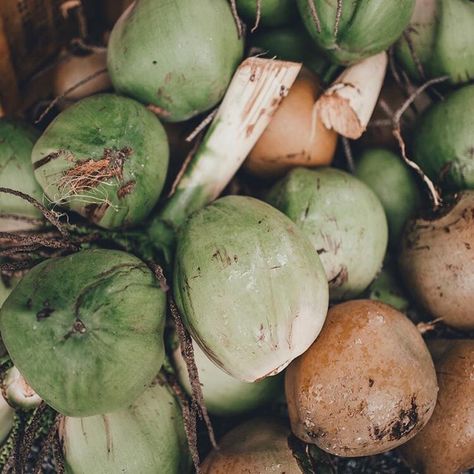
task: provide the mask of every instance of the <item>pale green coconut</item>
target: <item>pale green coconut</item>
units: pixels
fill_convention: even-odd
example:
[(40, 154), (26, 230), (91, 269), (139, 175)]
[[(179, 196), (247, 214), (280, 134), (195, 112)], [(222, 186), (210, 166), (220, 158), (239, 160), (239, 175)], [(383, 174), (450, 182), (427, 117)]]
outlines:
[(108, 46), (108, 70), (115, 89), (144, 103), (153, 105), (161, 118), (168, 121), (184, 121), (215, 106), (222, 98), (233, 74), (243, 55), (243, 39), (239, 39), (236, 24), (227, 0), (175, 0), (171, 1), (137, 0), (114, 25)]
[(455, 190), (474, 189), (474, 116), (472, 112), (474, 108), (474, 85), (468, 85), (450, 94), (443, 100), (431, 106), (418, 120), (413, 139), (413, 157), (427, 175), (438, 184), (445, 188)]
[(329, 283), (330, 298), (336, 300), (347, 299), (358, 295), (366, 289), (381, 268), (387, 245), (388, 235), (387, 223), (383, 207), (374, 192), (360, 180), (345, 172), (331, 168), (312, 170), (301, 168), (296, 168), (274, 186), (267, 197), (267, 201), (290, 217), (309, 239), (313, 245), (313, 251), (318, 254), (324, 267)]
[(474, 79), (474, 50), (472, 46), (474, 42), (474, 5), (472, 1), (466, 0), (417, 0), (414, 12), (408, 28), (397, 44), (396, 51), (398, 60), (411, 77), (418, 81), (448, 75), (452, 83), (463, 83)]
[[(220, 368), (193, 342), (194, 355), (206, 407), (211, 414), (222, 416), (235, 416), (251, 411), (276, 399), (283, 391), (283, 381), (280, 376), (268, 377), (258, 382), (251, 383), (243, 382), (229, 375)], [(193, 394), (186, 365), (178, 345), (173, 352), (173, 357), (179, 381), (189, 395)]]
[[(31, 155), (34, 144), (39, 134), (33, 129), (23, 124), (5, 119), (0, 119), (0, 187), (5, 187), (25, 193), (41, 202), (43, 195), (42, 189), (36, 181), (31, 164)], [(29, 203), (19, 197), (2, 193), (0, 197), (0, 213), (26, 217), (35, 219), (42, 216), (39, 210)], [(14, 220), (2, 218), (0, 222), (0, 231), (10, 230)]]
[(258, 9), (260, 8), (260, 16), (259, 23), (263, 26), (279, 26), (290, 23), (295, 18), (297, 14), (296, 6), (293, 0), (237, 0), (237, 6), (239, 14), (246, 20), (249, 22), (249, 27), (256, 23)]
[(267, 204), (253, 198), (240, 196), (228, 196), (218, 200), (192, 215), (182, 229), (178, 239), (174, 276), (174, 290), (177, 304), (194, 339), (211, 359), (230, 375), (243, 381), (252, 382), (280, 372), (296, 357), (305, 351), (317, 337), (325, 320), (328, 302), (328, 288), (323, 268), (309, 241), (287, 217)]
[(32, 160), (36, 178), (51, 202), (77, 212), (101, 227), (114, 228), (134, 225), (141, 222), (155, 206), (164, 184), (168, 166), (168, 143), (164, 128), (154, 114), (134, 100), (110, 94), (101, 94), (81, 100), (60, 114), (48, 127), (33, 148)]
[(66, 257), (54, 258), (41, 263), (28, 272), (14, 289), (0, 310), (0, 328), (3, 340), (12, 360), (33, 390), (50, 405), (61, 413), (70, 416), (85, 416), (107, 413), (127, 406), (141, 394), (159, 371), (164, 359), (163, 333), (166, 309), (165, 295), (149, 268), (137, 258), (124, 252), (109, 250), (87, 250)]
[(182, 415), (179, 405), (167, 387), (156, 383), (148, 389), (127, 408), (106, 415), (81, 418), (64, 418), (59, 427), (59, 433), (62, 444), (65, 462), (66, 474), (110, 474), (114, 473), (147, 474), (180, 474), (190, 472), (190, 458), (187, 446)]
[(389, 150), (379, 149), (371, 149), (363, 152), (356, 165), (355, 175), (375, 192), (383, 206), (387, 217), (391, 244), (395, 247), (398, 245), (405, 223), (418, 209), (421, 197), (413, 173), (407, 167), (399, 156)]
[[(351, 64), (385, 50), (398, 39), (408, 24), (415, 4), (415, 0), (363, 0), (351, 1), (345, 0), (341, 2), (342, 8), (340, 18), (337, 25), (337, 10), (338, 0), (297, 0), (298, 7), (304, 23), (315, 43), (319, 48), (323, 49), (331, 60), (339, 64)], [(310, 8), (312, 3), (314, 9)]]

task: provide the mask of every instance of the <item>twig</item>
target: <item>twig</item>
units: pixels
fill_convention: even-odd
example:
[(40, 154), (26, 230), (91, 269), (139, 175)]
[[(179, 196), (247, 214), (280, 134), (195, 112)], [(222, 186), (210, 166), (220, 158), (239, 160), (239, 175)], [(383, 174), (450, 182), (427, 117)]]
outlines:
[(419, 95), (426, 89), (432, 85), (446, 81), (450, 76), (444, 76), (429, 80), (412, 93), (410, 97), (402, 105), (393, 116), (393, 134), (397, 140), (401, 151), (402, 157), (409, 167), (415, 170), (425, 183), (427, 186), (435, 209), (439, 208), (442, 204), (442, 200), (441, 196), (433, 182), (422, 170), (416, 163), (408, 158), (406, 151), (406, 146), (401, 134), (400, 121), (403, 114)]
[(350, 144), (349, 139), (345, 137), (342, 137), (342, 141), (345, 155), (348, 167), (350, 173), (354, 174), (355, 170), (355, 167), (354, 160)]
[(199, 375), (194, 356), (194, 351), (191, 338), (183, 323), (177, 307), (172, 298), (170, 298), (169, 304), (171, 313), (175, 323), (177, 333), (180, 343), (181, 353), (186, 363), (193, 396), (193, 403), (198, 409), (201, 417), (205, 422), (211, 443), (214, 449), (218, 449), (218, 447), (210, 418), (208, 414), (203, 395), (202, 388), (199, 378)]
[(162, 267), (154, 262), (151, 261), (147, 262), (147, 263), (153, 272), (158, 281), (163, 292), (165, 292), (169, 291), (169, 287)]
[(55, 213), (49, 210), (42, 204), (38, 201), (32, 197), (22, 192), (8, 188), (0, 187), (0, 193), (10, 194), (19, 197), (28, 202), (38, 209), (49, 222), (55, 227), (56, 227), (63, 237), (68, 238), (69, 234), (67, 231), (59, 221)]
[(252, 29), (251, 28), (251, 33), (252, 33), (257, 30), (258, 27), (260, 22), (261, 16), (261, 14), (262, 0), (256, 0), (256, 18), (255, 23)]
[(410, 34), (411, 30), (407, 29), (408, 30), (404, 31), (403, 36), (407, 44), (411, 55), (416, 67), (421, 80), (425, 80), (425, 73), (423, 67), (419, 58), (415, 50)]
[(426, 333), (435, 329), (436, 328), (436, 324), (442, 321), (443, 321), (444, 318), (437, 318), (437, 319), (427, 322), (421, 322), (416, 325), (417, 329), (422, 335)]
[(230, 2), (232, 13), (233, 16), (237, 27), (238, 36), (239, 40), (243, 35), (243, 29), (242, 22), (238, 14), (236, 2), (236, 0), (230, 0)]
[(391, 73), (396, 82), (402, 91), (406, 93), (405, 83), (404, 85), (396, 67), (396, 63), (394, 51), (394, 46), (390, 47), (388, 51), (389, 55), (389, 65)]
[(308, 6), (309, 7), (312, 18), (316, 26), (318, 34), (319, 33), (321, 33), (321, 24), (316, 7), (313, 0), (307, 0)]
[(61, 95), (52, 100), (46, 109), (42, 113), (39, 118), (35, 122), (36, 125), (43, 120), (43, 119), (55, 105), (63, 99), (69, 94), (83, 85), (101, 75), (107, 73), (107, 68), (104, 68), (97, 71), (83, 79), (68, 89)]
[(344, 0), (337, 0), (337, 6), (335, 23), (334, 28), (334, 36), (337, 36), (339, 28), (340, 20), (342, 15), (343, 1)]
[(218, 111), (218, 108), (216, 108), (206, 116), (194, 130), (186, 137), (185, 141), (189, 143), (193, 141), (204, 129), (206, 126), (210, 124), (216, 115)]

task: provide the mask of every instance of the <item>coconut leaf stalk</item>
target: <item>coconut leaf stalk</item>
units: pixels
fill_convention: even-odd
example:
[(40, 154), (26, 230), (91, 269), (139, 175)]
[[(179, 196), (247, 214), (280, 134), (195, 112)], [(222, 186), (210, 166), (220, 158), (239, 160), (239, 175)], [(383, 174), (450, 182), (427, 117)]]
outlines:
[(64, 455), (66, 472), (70, 474), (86, 474), (90, 473), (105, 474), (123, 472), (146, 474), (182, 474), (190, 471), (190, 458), (183, 426), (183, 419), (178, 402), (166, 386), (157, 381), (126, 408), (105, 415), (80, 418), (65, 417), (59, 427), (59, 434)]
[(333, 129), (340, 134), (348, 138), (355, 139), (359, 138), (366, 129), (375, 107), (384, 81), (387, 65), (387, 54), (383, 52), (365, 59), (345, 69), (318, 100), (316, 107), (323, 123), (328, 129)]
[(172, 196), (167, 200), (163, 207), (153, 219), (149, 228), (149, 234), (152, 242), (164, 252), (167, 262), (171, 261), (177, 232), (188, 216), (219, 196), (239, 168), (266, 128), (280, 104), (294, 82), (301, 68), (301, 64), (296, 63), (257, 58), (249, 58), (242, 63), (235, 74), (220, 107), (196, 153), (175, 184)]
[(417, 0), (413, 14), (408, 27), (398, 42), (396, 48), (397, 59), (412, 78), (418, 81), (423, 81), (433, 78), (448, 75), (453, 84), (467, 83), (474, 78), (474, 51), (472, 47), (474, 40), (474, 4), (467, 0)]
[(66, 257), (52, 258), (41, 263), (29, 271), (12, 291), (0, 310), (0, 329), (4, 343), (13, 362), (33, 390), (48, 404), (61, 413), (70, 416), (86, 416), (107, 413), (127, 406), (142, 393), (159, 371), (164, 359), (163, 335), (166, 309), (165, 295), (151, 270), (141, 261), (133, 256), (120, 251), (99, 249), (82, 251)]
[(408, 24), (415, 4), (415, 0), (360, 0), (356, 1), (342, 0), (297, 0), (299, 11), (304, 23), (316, 46), (324, 51), (333, 62), (346, 65), (355, 63), (385, 50), (398, 39)]

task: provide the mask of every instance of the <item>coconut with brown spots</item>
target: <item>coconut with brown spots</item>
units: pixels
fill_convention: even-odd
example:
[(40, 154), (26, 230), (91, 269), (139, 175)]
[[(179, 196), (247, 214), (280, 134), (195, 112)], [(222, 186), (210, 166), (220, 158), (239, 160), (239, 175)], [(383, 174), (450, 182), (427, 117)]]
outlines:
[(449, 209), (440, 215), (433, 218), (420, 218), (412, 221), (407, 227), (403, 238), (399, 262), (407, 286), (420, 304), (436, 318), (440, 318), (448, 325), (464, 330), (474, 329), (474, 191), (465, 191), (459, 195)]
[(432, 417), (422, 431), (402, 448), (402, 455), (417, 472), (424, 474), (458, 474), (474, 467), (474, 340), (457, 340), (452, 341), (436, 364), (439, 387), (438, 401)]
[(430, 418), (436, 403), (437, 387), (435, 370), (429, 352), (415, 326), (401, 313), (386, 304), (367, 300), (354, 300), (331, 307), (321, 334), (308, 351), (290, 365), (286, 374), (286, 393), (292, 429), (296, 436), (333, 454), (347, 457), (372, 455), (392, 449), (402, 444), (419, 432)]
[(335, 151), (337, 142), (337, 134), (333, 131), (327, 129), (322, 123), (316, 110), (315, 103), (322, 92), (322, 88), (318, 78), (307, 69), (303, 69), (267, 128), (251, 152), (244, 166), (252, 174), (264, 177), (280, 176), (290, 169), (299, 166), (313, 167), (331, 164)]

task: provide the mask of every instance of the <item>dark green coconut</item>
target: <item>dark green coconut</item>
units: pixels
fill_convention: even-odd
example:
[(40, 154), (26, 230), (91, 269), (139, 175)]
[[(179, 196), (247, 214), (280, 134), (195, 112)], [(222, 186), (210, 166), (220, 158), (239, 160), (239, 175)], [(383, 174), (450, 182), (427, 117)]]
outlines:
[(113, 85), (117, 91), (133, 97), (147, 105), (152, 104), (162, 119), (169, 121), (184, 121), (215, 106), (222, 98), (233, 74), (243, 55), (243, 39), (239, 39), (235, 22), (227, 0), (175, 0), (171, 1), (137, 0), (134, 5), (124, 13), (114, 26), (108, 46), (108, 69)]
[[(342, 9), (340, 18), (337, 25), (337, 8), (338, 0), (297, 0), (299, 11), (306, 27), (317, 46), (325, 51), (329, 58), (334, 62), (340, 64), (352, 64), (362, 59), (385, 50), (398, 39), (408, 24), (415, 4), (415, 0), (375, 0), (341, 1)], [(312, 12), (311, 3), (315, 6)]]
[(468, 85), (448, 95), (445, 99), (430, 107), (422, 116), (417, 123), (414, 133), (413, 144), (413, 157), (427, 175), (438, 184), (445, 188), (454, 190), (469, 189), (474, 189), (474, 116), (472, 112), (474, 108), (474, 85)]
[(110, 94), (103, 94), (83, 99), (60, 114), (49, 126), (37, 142), (32, 153), (32, 160), (36, 178), (51, 201), (55, 204), (66, 207), (82, 215), (101, 227), (114, 228), (134, 225), (141, 222), (155, 206), (164, 184), (168, 166), (168, 143), (164, 128), (154, 114), (134, 100)]
[(126, 407), (144, 391), (159, 371), (164, 358), (163, 336), (165, 316), (165, 295), (148, 267), (136, 257), (119, 251), (105, 250), (86, 250), (67, 257), (50, 259), (36, 266), (26, 274), (11, 293), (0, 310), (0, 329), (4, 343), (14, 363), (32, 388), (50, 405), (61, 413), (70, 416), (87, 416), (106, 413)]

